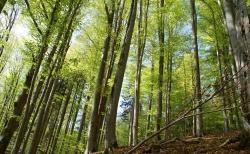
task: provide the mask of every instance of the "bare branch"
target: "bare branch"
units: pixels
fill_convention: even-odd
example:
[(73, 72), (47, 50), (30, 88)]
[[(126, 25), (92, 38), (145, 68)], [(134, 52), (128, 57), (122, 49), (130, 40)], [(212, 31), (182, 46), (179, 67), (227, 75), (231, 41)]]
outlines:
[[(133, 152), (143, 144), (152, 138), (156, 136), (166, 129), (167, 129), (174, 125), (178, 122), (188, 117), (193, 116), (191, 115), (187, 115), (190, 113), (201, 106), (202, 106), (208, 102), (212, 99), (218, 94), (220, 93), (222, 89), (226, 86), (226, 83), (224, 83), (221, 87), (206, 99), (200, 103), (199, 103), (194, 107), (187, 110), (187, 111), (180, 115), (174, 120), (169, 123), (165, 126), (159, 130), (142, 141), (127, 152), (125, 153), (127, 154), (131, 154)], [(239, 71), (232, 75), (230, 79), (228, 80), (233, 80), (235, 76), (237, 78), (240, 71), (242, 71), (244, 67), (246, 67), (248, 63), (246, 65), (242, 67)], [(205, 113), (201, 113), (199, 114), (203, 114)], [(191, 100), (192, 102), (192, 99)]]

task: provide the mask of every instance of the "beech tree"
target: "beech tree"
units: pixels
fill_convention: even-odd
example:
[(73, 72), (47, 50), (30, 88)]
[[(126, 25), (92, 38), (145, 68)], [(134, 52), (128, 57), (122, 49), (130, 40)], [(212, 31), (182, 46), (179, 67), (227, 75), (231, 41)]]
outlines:
[[(0, 100), (0, 153), (24, 154), (47, 153), (117, 153), (121, 151), (125, 153), (134, 153), (140, 146), (145, 153), (150, 151), (158, 153), (173, 146), (164, 146), (175, 142), (181, 145), (186, 141), (186, 137), (194, 141), (197, 137), (201, 138), (199, 145), (207, 140), (205, 135), (228, 132), (234, 137), (222, 143), (225, 136), (220, 136), (218, 149), (235, 141), (240, 142), (240, 148), (248, 146), (250, 123), (249, 109), (250, 88), (249, 79), (250, 72), (249, 65), (249, 45), (250, 41), (249, 28), (249, 0), (203, 0), (199, 1), (165, 0), (152, 1), (148, 0), (97, 0), (93, 1), (77, 0), (8, 0), (1, 0), (0, 6)], [(235, 150), (229, 147), (223, 151)], [(173, 148), (178, 151), (187, 147), (179, 148)]]

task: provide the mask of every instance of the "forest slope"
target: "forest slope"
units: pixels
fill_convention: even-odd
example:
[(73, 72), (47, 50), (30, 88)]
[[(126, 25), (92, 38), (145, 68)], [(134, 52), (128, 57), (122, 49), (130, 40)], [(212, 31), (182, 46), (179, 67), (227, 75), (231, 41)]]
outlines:
[[(163, 142), (162, 143), (157, 145), (155, 144), (149, 143), (145, 144), (138, 149), (133, 153), (138, 154), (146, 154), (146, 153), (150, 154), (154, 153), (165, 154), (198, 154), (202, 153), (215, 154), (249, 154), (250, 152), (250, 147), (240, 148), (239, 146), (240, 142), (230, 143), (226, 144), (225, 146), (220, 146), (224, 143), (229, 139), (235, 138), (235, 137), (239, 136), (240, 132), (238, 131), (234, 131), (234, 132), (215, 134), (209, 134), (199, 138), (196, 138), (189, 136), (180, 139), (176, 138)], [(131, 147), (121, 147), (112, 151), (116, 154), (122, 154), (127, 152)], [(101, 153), (103, 152), (99, 152), (97, 153)]]

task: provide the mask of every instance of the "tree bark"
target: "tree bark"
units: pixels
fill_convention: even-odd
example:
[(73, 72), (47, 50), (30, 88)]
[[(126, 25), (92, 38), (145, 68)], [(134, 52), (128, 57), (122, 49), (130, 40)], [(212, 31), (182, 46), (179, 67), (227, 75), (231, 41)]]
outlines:
[(154, 83), (154, 65), (153, 58), (152, 56), (151, 65), (151, 76), (150, 91), (149, 98), (148, 111), (147, 122), (146, 133), (146, 137), (150, 135), (151, 132), (148, 131), (152, 131), (150, 130), (151, 120), (151, 116), (152, 110), (151, 112), (153, 100)]
[(38, 116), (37, 123), (32, 140), (29, 152), (29, 154), (35, 154), (37, 152), (38, 146), (40, 142), (43, 132), (43, 128), (44, 130), (46, 126), (44, 124), (44, 117), (46, 114), (47, 109), (46, 111), (46, 107), (47, 102), (49, 104), (50, 102), (48, 101), (50, 96), (48, 95), (53, 95), (55, 88), (56, 88), (57, 80), (53, 80), (53, 78), (51, 82), (50, 80), (50, 85), (46, 93), (45, 100), (44, 98), (43, 103), (41, 107), (40, 112)]
[(68, 89), (67, 95), (65, 100), (64, 104), (60, 118), (60, 123), (59, 121), (58, 129), (57, 129), (55, 137), (52, 143), (52, 150), (51, 150), (52, 152), (55, 151), (57, 143), (59, 136), (62, 126), (65, 116), (68, 105), (69, 104), (72, 92), (73, 86), (70, 86)]
[(83, 112), (80, 125), (79, 131), (77, 137), (77, 142), (79, 143), (81, 139), (82, 133), (85, 125), (86, 115), (87, 110), (88, 106), (87, 102), (89, 101), (90, 97), (87, 97), (87, 99), (85, 103), (83, 108)]
[[(159, 25), (158, 29), (159, 45), (160, 46), (159, 53), (159, 58), (158, 83), (158, 90), (157, 103), (157, 107), (156, 124), (156, 131), (159, 131), (161, 126), (162, 112), (162, 108), (163, 90), (163, 79), (164, 61), (164, 49), (165, 51), (164, 44), (164, 19), (163, 10), (162, 10), (164, 7), (164, 0), (161, 0), (159, 6), (160, 7), (158, 23)], [(157, 138), (158, 141), (161, 140), (160, 133), (159, 135), (158, 133)]]
[[(46, 147), (46, 153), (48, 153), (50, 146), (51, 148), (51, 143), (54, 135), (56, 131), (56, 126), (58, 123), (59, 114), (60, 112), (63, 100), (63, 98), (59, 99), (57, 99), (56, 102), (57, 103), (53, 106), (55, 106), (54, 108), (52, 117), (53, 117), (50, 121), (50, 125), (48, 134), (47, 135), (48, 137)], [(64, 92), (60, 92), (58, 93), (62, 95), (60, 96), (64, 96), (65, 94), (66, 89), (64, 87), (64, 91), (62, 88), (58, 89), (63, 91)]]
[[(250, 72), (249, 55), (250, 40), (249, 25), (249, 19), (247, 11), (245, 2), (241, 0), (237, 3), (236, 3), (232, 0), (224, 0), (223, 3), (223, 7), (225, 14), (225, 19), (230, 41), (232, 48), (234, 58), (236, 63), (236, 67), (237, 71), (239, 71), (238, 75), (237, 75), (239, 83), (239, 89), (241, 101), (241, 108), (243, 115), (243, 120), (244, 128), (249, 131), (250, 131), (250, 113), (249, 115), (250, 107), (249, 103), (250, 97), (250, 84), (249, 80)], [(235, 9), (235, 5), (237, 6), (237, 9)]]
[[(146, 42), (147, 28), (147, 18), (148, 6), (149, 0), (145, 6), (146, 8), (143, 13), (143, 11), (144, 5), (142, 0), (140, 0), (139, 3), (140, 3), (139, 12), (138, 31), (138, 46), (137, 55), (136, 70), (135, 89), (135, 95), (133, 109), (134, 109), (133, 124), (132, 128), (133, 132), (133, 144), (131, 145), (136, 145), (138, 141), (138, 123), (139, 119), (140, 95), (140, 91), (141, 75), (142, 63), (145, 46)], [(143, 14), (145, 11), (145, 16), (143, 17)], [(145, 21), (143, 23), (143, 19), (144, 18)]]
[[(37, 56), (37, 62), (31, 66), (25, 81), (24, 87), (16, 102), (14, 104), (13, 116), (10, 118), (6, 126), (2, 132), (0, 136), (0, 151), (5, 152), (11, 138), (18, 127), (19, 126), (19, 122), (18, 117), (20, 117), (22, 113), (27, 101), (31, 96), (38, 72), (43, 59), (48, 47), (48, 39), (51, 34), (51, 28), (55, 21), (54, 19), (59, 5), (59, 0), (55, 3), (55, 5), (51, 14), (51, 18), (48, 26), (46, 30), (46, 32), (42, 38), (42, 44), (39, 52)], [(29, 107), (28, 105), (27, 108)]]
[(105, 142), (106, 140), (105, 151), (107, 152), (114, 147), (117, 147), (117, 141), (115, 132), (116, 130), (116, 120), (118, 104), (119, 99), (121, 91), (122, 84), (126, 67), (129, 52), (133, 31), (136, 17), (137, 5), (137, 0), (132, 0), (131, 5), (129, 18), (126, 33), (124, 39), (120, 57), (118, 64), (118, 67), (116, 72), (111, 94), (110, 97), (110, 110), (107, 115), (106, 124), (106, 125), (110, 127), (106, 127), (106, 135)]
[(118, 5), (118, 6), (115, 11), (114, 18), (114, 35), (112, 38), (110, 50), (109, 63), (108, 68), (106, 72), (104, 84), (105, 85), (102, 94), (103, 92), (102, 98), (101, 96), (98, 112), (99, 119), (97, 127), (98, 131), (98, 143), (101, 143), (100, 140), (103, 137), (100, 135), (104, 135), (103, 129), (102, 128), (104, 124), (105, 126), (105, 121), (104, 121), (106, 110), (106, 106), (108, 98), (107, 93), (109, 93), (110, 92), (108, 82), (111, 79), (114, 67), (114, 65), (116, 57), (116, 49), (117, 51), (120, 47), (120, 43), (118, 40), (121, 33), (122, 21), (123, 20), (122, 16), (124, 11), (125, 1), (126, 0), (119, 0)]
[(224, 82), (224, 78), (226, 78), (225, 72), (227, 71), (225, 69), (223, 73), (222, 62), (222, 51), (220, 47), (219, 46), (218, 34), (216, 22), (214, 11), (212, 7), (205, 1), (203, 0), (203, 4), (204, 2), (207, 7), (208, 7), (212, 14), (213, 25), (214, 33), (215, 45), (216, 51), (217, 61), (219, 65), (218, 64), (218, 69), (220, 81), (220, 85), (222, 88), (221, 94), (222, 100), (222, 104), (225, 110), (223, 110), (224, 124), (224, 131), (227, 132), (229, 131), (230, 121), (229, 123), (228, 115), (228, 111), (226, 109), (227, 105), (229, 104), (228, 101), (230, 98), (227, 99), (226, 96), (226, 91), (224, 87), (223, 86)]
[[(173, 62), (172, 58), (173, 54), (172, 56), (172, 52), (170, 49), (168, 52), (167, 72), (167, 76), (166, 93), (166, 112), (165, 110), (166, 118), (165, 123), (168, 124), (171, 120), (171, 99), (172, 83), (172, 66)], [(165, 138), (166, 140), (169, 135), (167, 129), (165, 132)], [(169, 34), (169, 42), (171, 38), (171, 34)]]
[[(191, 8), (192, 25), (193, 39), (193, 45), (195, 61), (195, 102), (198, 106), (200, 104), (202, 100), (201, 91), (200, 72), (199, 59), (198, 45), (197, 34), (197, 17), (195, 5), (195, 0), (190, 0)], [(202, 106), (199, 106), (196, 110), (196, 131), (195, 135), (199, 137), (203, 135), (203, 124), (202, 115), (200, 114), (202, 111)]]
[(100, 116), (98, 110), (99, 112), (100, 101), (103, 94), (104, 82), (105, 73), (105, 69), (108, 57), (109, 47), (110, 49), (110, 44), (112, 33), (113, 24), (115, 0), (112, 0), (112, 3), (111, 12), (109, 12), (109, 7), (105, 2), (105, 6), (107, 18), (107, 37), (105, 38), (104, 45), (102, 53), (102, 57), (101, 62), (99, 66), (99, 69), (96, 81), (95, 92), (94, 96), (94, 100), (92, 109), (91, 116), (89, 124), (88, 135), (88, 139), (86, 148), (85, 153), (86, 154), (90, 153), (95, 152), (98, 150), (98, 129), (100, 129), (98, 125), (100, 122)]
[[(82, 99), (83, 91), (84, 90), (81, 90), (80, 94), (81, 95), (77, 97), (79, 97), (77, 103), (76, 110), (73, 118), (72, 125), (70, 133), (72, 135), (74, 131), (75, 124), (77, 119), (78, 114)], [(83, 89), (83, 87), (80, 88)]]
[(32, 79), (34, 71), (34, 68), (31, 68), (26, 77), (25, 84), (24, 82), (24, 87), (21, 94), (19, 96), (16, 102), (14, 102), (14, 108), (13, 112), (14, 116), (13, 116), (9, 119), (7, 124), (1, 133), (0, 138), (0, 151), (2, 151), (4, 153), (9, 143), (11, 138), (13, 135), (15, 131), (18, 127), (19, 122), (18, 117), (21, 117), (22, 111), (24, 107), (25, 103), (28, 93), (28, 87), (30, 87), (30, 82)]

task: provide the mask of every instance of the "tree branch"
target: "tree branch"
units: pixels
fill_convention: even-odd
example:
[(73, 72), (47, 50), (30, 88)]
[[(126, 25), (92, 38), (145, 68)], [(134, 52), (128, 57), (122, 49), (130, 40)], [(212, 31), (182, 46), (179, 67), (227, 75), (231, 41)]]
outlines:
[(33, 13), (32, 13), (29, 2), (27, 1), (29, 0), (24, 0), (27, 7), (29, 13), (36, 28), (39, 33), (39, 34), (43, 35), (43, 34), (39, 26), (38, 27), (38, 23), (37, 23)]
[[(185, 112), (179, 116), (174, 120), (169, 123), (165, 126), (159, 130), (142, 141), (127, 152), (125, 153), (127, 154), (131, 154), (133, 152), (143, 144), (152, 138), (156, 136), (162, 132), (163, 130), (167, 129), (172, 126), (176, 124), (178, 122), (188, 117), (192, 116), (194, 115), (187, 115), (190, 113), (201, 106), (202, 106), (208, 102), (212, 99), (215, 98), (213, 97), (220, 93), (222, 89), (227, 85), (225, 84), (224, 83), (221, 87), (206, 99), (205, 100), (194, 107), (190, 109), (189, 109)], [(242, 66), (240, 70), (234, 74), (232, 76), (229, 80), (233, 80), (236, 75), (236, 79), (237, 78), (240, 71), (242, 71), (243, 68), (247, 66), (247, 64), (243, 66)], [(191, 101), (193, 100), (192, 98)], [(205, 113), (200, 113), (203, 114)]]

